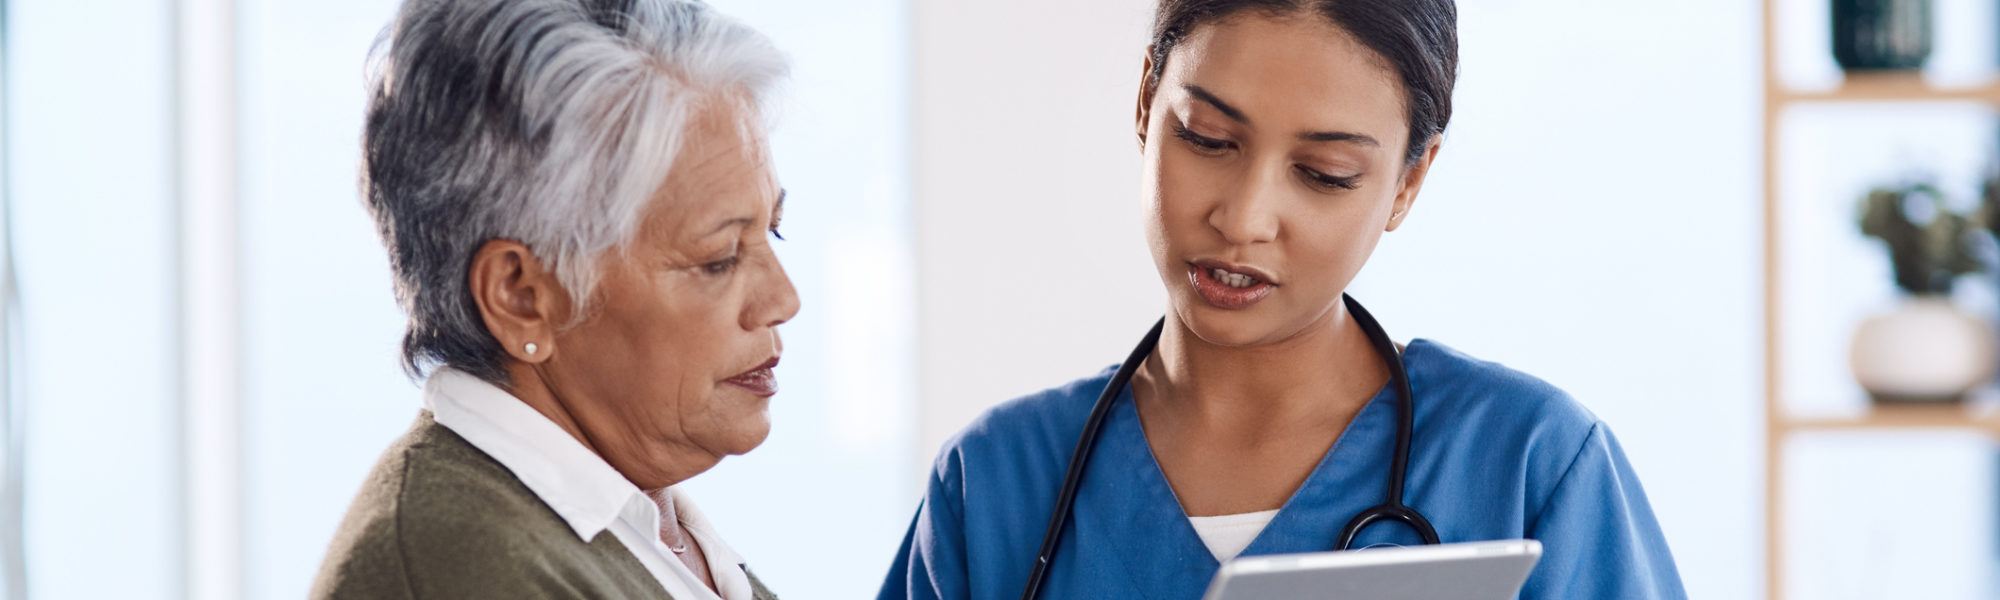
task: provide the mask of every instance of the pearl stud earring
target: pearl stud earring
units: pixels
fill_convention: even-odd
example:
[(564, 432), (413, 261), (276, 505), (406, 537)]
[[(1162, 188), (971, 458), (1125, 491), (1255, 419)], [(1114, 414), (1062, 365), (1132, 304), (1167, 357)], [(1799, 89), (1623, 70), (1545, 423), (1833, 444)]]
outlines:
[(532, 357), (538, 350), (538, 346), (533, 342), (527, 342), (524, 347), (524, 352)]

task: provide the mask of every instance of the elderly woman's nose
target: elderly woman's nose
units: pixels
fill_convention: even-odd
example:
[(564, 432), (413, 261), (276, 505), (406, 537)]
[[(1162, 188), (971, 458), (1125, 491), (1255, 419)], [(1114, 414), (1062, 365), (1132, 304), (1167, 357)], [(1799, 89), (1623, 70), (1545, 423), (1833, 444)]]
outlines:
[(772, 259), (769, 268), (759, 285), (760, 292), (744, 313), (743, 327), (750, 329), (778, 326), (792, 319), (800, 309), (800, 301), (795, 288), (782, 265)]

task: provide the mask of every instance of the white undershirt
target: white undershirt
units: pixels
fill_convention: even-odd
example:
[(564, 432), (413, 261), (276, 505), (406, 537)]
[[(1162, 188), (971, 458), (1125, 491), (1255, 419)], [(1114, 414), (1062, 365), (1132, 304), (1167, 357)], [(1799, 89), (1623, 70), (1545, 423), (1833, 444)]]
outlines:
[(1234, 558), (1247, 548), (1276, 515), (1280, 510), (1275, 510), (1206, 517), (1189, 517), (1190, 522), (1203, 542), (1219, 562), (1226, 562)]

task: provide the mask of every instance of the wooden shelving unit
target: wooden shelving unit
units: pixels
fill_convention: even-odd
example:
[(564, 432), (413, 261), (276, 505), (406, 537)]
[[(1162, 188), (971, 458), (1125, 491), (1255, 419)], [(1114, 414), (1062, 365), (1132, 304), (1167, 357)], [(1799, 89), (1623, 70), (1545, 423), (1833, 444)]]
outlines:
[(1783, 510), (1784, 445), (1794, 434), (1837, 431), (1899, 431), (1943, 429), (1984, 432), (2000, 440), (2000, 410), (1988, 402), (1965, 406), (1874, 406), (1859, 414), (1827, 417), (1792, 415), (1785, 406), (1783, 371), (1783, 294), (1780, 275), (1783, 221), (1779, 165), (1782, 117), (1788, 109), (1803, 105), (1834, 103), (1916, 103), (1962, 102), (1983, 103), (2000, 110), (2000, 80), (1976, 87), (1937, 87), (1916, 73), (1849, 74), (1839, 87), (1823, 90), (1788, 89), (1776, 67), (1777, 0), (1763, 0), (1763, 75), (1765, 87), (1763, 149), (1764, 242), (1763, 253), (1765, 342), (1766, 490), (1765, 500), (1766, 598), (1784, 600), (1785, 559)]
[(1786, 433), (1825, 431), (1936, 429), (1964, 429), (1983, 430), (2000, 439), (2000, 412), (1986, 409), (1950, 406), (1930, 407), (1876, 407), (1860, 415), (1823, 417), (1782, 416), (1777, 427)]
[(1770, 93), (1778, 104), (1818, 103), (1855, 103), (1876, 102), (1893, 103), (1916, 102), (1980, 102), (2000, 105), (2000, 82), (1977, 87), (1937, 87), (1925, 81), (1921, 75), (1912, 73), (1873, 73), (1869, 74), (1850, 74), (1839, 87), (1826, 90), (1789, 90), (1777, 81), (1768, 82)]

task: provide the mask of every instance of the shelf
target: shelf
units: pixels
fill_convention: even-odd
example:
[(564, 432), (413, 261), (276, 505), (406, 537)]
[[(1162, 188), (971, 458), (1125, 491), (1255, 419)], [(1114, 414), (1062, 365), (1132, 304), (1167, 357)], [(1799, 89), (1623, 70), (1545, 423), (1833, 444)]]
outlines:
[(1849, 74), (1839, 87), (1829, 90), (1798, 90), (1773, 87), (1770, 91), (1776, 103), (1910, 102), (1977, 102), (2000, 105), (2000, 80), (1976, 87), (1937, 87), (1926, 81), (1920, 73), (1873, 73), (1869, 74)]
[(1781, 428), (1792, 432), (1807, 431), (1858, 431), (1912, 429), (1958, 429), (1981, 430), (2000, 437), (2000, 412), (1989, 405), (1948, 405), (1944, 406), (1873, 406), (1863, 414), (1830, 416), (1794, 416), (1783, 419), (1780, 423)]

